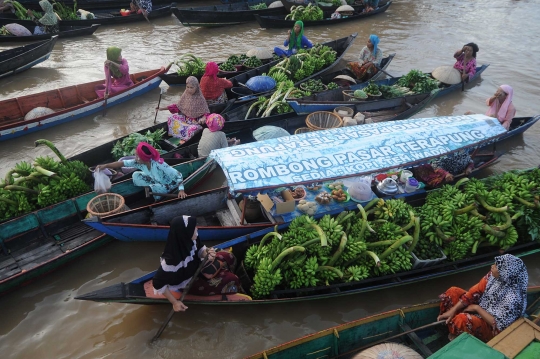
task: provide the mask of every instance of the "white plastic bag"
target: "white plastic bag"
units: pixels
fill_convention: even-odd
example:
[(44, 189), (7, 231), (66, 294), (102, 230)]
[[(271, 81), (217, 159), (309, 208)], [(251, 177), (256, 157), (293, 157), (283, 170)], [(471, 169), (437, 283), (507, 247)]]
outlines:
[(96, 169), (93, 175), (95, 180), (94, 185), (94, 189), (96, 193), (101, 194), (105, 193), (110, 191), (111, 186), (111, 182), (108, 176), (104, 173), (98, 169)]

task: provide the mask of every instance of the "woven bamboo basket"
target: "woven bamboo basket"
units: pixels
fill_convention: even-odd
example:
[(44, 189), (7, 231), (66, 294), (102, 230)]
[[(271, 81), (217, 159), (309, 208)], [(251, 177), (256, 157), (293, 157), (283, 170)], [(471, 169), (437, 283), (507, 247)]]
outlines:
[(129, 208), (125, 205), (125, 200), (121, 195), (114, 193), (105, 193), (97, 196), (88, 202), (87, 206), (87, 210), (90, 215), (98, 217), (102, 217), (122, 212)]
[(297, 129), (296, 129), (294, 133), (296, 135), (304, 133), (313, 132), (314, 130), (308, 127), (301, 127)]
[[(338, 106), (340, 107), (336, 107), (333, 112), (341, 118), (343, 119), (345, 117), (353, 117), (354, 113), (354, 111), (352, 108), (343, 106)], [(339, 111), (345, 111), (348, 113), (343, 115), (341, 114), (339, 114)]]
[(319, 111), (311, 113), (307, 116), (306, 121), (306, 125), (313, 130), (324, 130), (326, 129), (342, 127), (344, 121), (336, 114), (331, 112), (325, 111)]
[(342, 92), (344, 101), (352, 101), (356, 102), (361, 101), (365, 101), (369, 98), (368, 97), (364, 98), (355, 97), (354, 94), (353, 96), (354, 90), (343, 90)]

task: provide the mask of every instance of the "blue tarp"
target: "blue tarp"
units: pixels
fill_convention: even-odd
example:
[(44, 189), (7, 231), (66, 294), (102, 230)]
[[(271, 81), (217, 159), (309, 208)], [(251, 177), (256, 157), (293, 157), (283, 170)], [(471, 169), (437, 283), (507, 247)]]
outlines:
[(400, 121), (384, 122), (319, 131), (256, 142), (212, 151), (209, 156), (219, 164), (225, 173), (231, 192), (249, 191), (255, 189), (329, 180), (368, 173), (385, 171), (393, 168), (413, 165), (462, 149), (474, 147), (491, 141), (506, 132), (497, 119), (482, 115), (457, 116), (411, 119)]

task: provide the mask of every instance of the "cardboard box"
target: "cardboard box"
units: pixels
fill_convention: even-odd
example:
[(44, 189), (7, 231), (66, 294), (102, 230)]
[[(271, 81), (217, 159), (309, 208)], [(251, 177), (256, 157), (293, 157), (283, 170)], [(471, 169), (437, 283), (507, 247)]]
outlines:
[[(291, 212), (295, 210), (296, 203), (289, 190), (286, 190), (282, 192), (282, 196), (284, 195), (288, 198), (287, 194), (284, 194), (283, 192), (288, 192), (290, 198), (281, 203), (275, 203), (276, 208), (275, 210), (275, 214), (281, 214)], [(274, 207), (274, 203), (267, 194), (262, 194), (257, 194), (257, 198), (263, 206), (268, 212)]]

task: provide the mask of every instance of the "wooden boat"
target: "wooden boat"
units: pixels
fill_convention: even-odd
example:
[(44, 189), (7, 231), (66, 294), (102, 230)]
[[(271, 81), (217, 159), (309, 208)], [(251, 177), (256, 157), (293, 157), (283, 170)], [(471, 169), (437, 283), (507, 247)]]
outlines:
[[(384, 101), (384, 99), (380, 100), (371, 100), (355, 102), (347, 101), (345, 100), (342, 92), (344, 88), (338, 88), (338, 89), (321, 92), (313, 95), (298, 99), (291, 99), (287, 101), (297, 114), (306, 114), (318, 111), (333, 111), (333, 109), (339, 106), (349, 106), (353, 103), (360, 103)], [(451, 85), (441, 84), (438, 92), (435, 97), (437, 98), (448, 94), (462, 88), (461, 82), (460, 84)], [(401, 77), (395, 77), (382, 80), (374, 80), (374, 83), (378, 85), (385, 85), (390, 86), (395, 84)], [(477, 67), (477, 72), (471, 80), (471, 82), (479, 78), (481, 75), (489, 65), (489, 64)], [(370, 83), (368, 82), (350, 86), (350, 90), (362, 89)], [(323, 78), (323, 82), (331, 80), (330, 76), (326, 76), (326, 78)]]
[[(287, 13), (290, 13), (293, 6), (306, 6), (309, 2), (301, 0), (297, 1), (286, 0), (282, 0), (282, 3), (287, 11)], [(339, 7), (334, 5), (329, 6), (325, 6), (319, 3), (316, 4), (326, 13), (333, 13)], [(360, 3), (356, 3), (349, 5), (353, 7), (355, 12), (361, 12), (364, 8), (363, 3), (358, 2)], [(379, 3), (379, 7), (383, 6), (389, 1), (385, 0), (381, 0)], [(315, 5), (316, 1), (309, 1), (311, 3)]]
[[(266, 96), (274, 91), (270, 91), (265, 93), (254, 93), (250, 90), (246, 89), (249, 94), (245, 96), (232, 91), (241, 84), (245, 84), (249, 79), (253, 77), (268, 73), (272, 66), (274, 66), (282, 60), (277, 60), (269, 63), (236, 76), (229, 79), (233, 84), (233, 88), (225, 90), (229, 99), (236, 99), (236, 106), (250, 101), (260, 96)], [(310, 76), (295, 83), (295, 86), (308, 80), (316, 77), (329, 71), (335, 67), (341, 60), (352, 45), (358, 34), (355, 33), (350, 36), (324, 43), (323, 45), (330, 47), (337, 52), (335, 61), (331, 64)]]
[(173, 8), (173, 13), (180, 21), (185, 26), (194, 26), (205, 27), (226, 26), (239, 24), (255, 20), (254, 14), (263, 15), (278, 15), (286, 13), (285, 7), (279, 7), (254, 10), (249, 7), (255, 5), (262, 3), (269, 5), (275, 1), (271, 0), (248, 0), (250, 1), (225, 5), (205, 6), (186, 8)]
[[(87, 216), (87, 204), (98, 195), (93, 191), (82, 195), (7, 221), (0, 223), (0, 295), (53, 270), (69, 261), (110, 241), (112, 238), (79, 222)], [(133, 208), (154, 202), (152, 198), (146, 198), (144, 188), (134, 186), (130, 179), (112, 185), (110, 192), (119, 194), (123, 196), (128, 207)], [(174, 167), (183, 174), (185, 190), (195, 191), (195, 187), (205, 173), (201, 168), (205, 162), (204, 158), (179, 164)]]
[[(227, 193), (238, 193), (255, 196), (259, 191), (263, 193), (272, 192), (274, 188), (290, 185), (308, 184), (312, 182), (311, 174), (293, 179), (289, 176), (281, 177), (275, 170), (271, 170), (277, 161), (281, 167), (291, 161), (302, 161), (302, 154), (310, 158), (316, 153), (314, 144), (308, 153), (303, 152), (309, 144), (316, 143), (321, 147), (324, 143), (317, 139), (324, 135), (328, 138), (339, 138), (332, 147), (327, 146), (330, 140), (325, 142), (325, 159), (329, 152), (342, 153), (354, 147), (356, 152), (372, 144), (368, 141), (360, 141), (359, 137), (379, 127), (408, 126), (408, 124), (426, 123), (424, 119), (413, 119), (397, 123), (377, 123), (360, 126), (333, 129), (257, 142), (212, 151), (209, 158), (215, 158), (227, 178), (228, 186), (210, 191), (199, 193), (200, 203), (212, 202), (216, 209), (193, 206), (184, 200), (172, 200), (151, 205), (115, 215), (84, 221), (90, 226), (121, 240), (128, 241), (165, 240), (169, 229), (168, 224), (172, 216), (181, 213), (196, 216), (200, 224), (199, 235), (201, 239), (217, 238), (223, 240), (234, 238), (234, 234), (244, 230), (245, 235), (258, 229), (292, 221), (292, 214), (271, 213), (262, 208), (254, 216), (246, 217), (246, 208), (247, 200), (243, 202), (241, 211)], [(454, 127), (465, 123), (478, 129), (494, 122), (482, 114), (469, 117), (451, 117), (452, 123), (445, 122), (446, 126), (439, 126), (438, 131), (454, 131)], [(344, 166), (342, 177), (380, 172), (385, 168), (373, 163), (367, 166), (363, 163), (354, 164), (336, 164), (337, 167)], [(435, 155), (429, 151), (422, 151), (412, 157), (407, 155), (391, 161), (397, 161), (393, 167), (407, 167), (423, 163), (442, 154)], [(264, 179), (257, 175), (257, 180), (238, 179), (239, 166), (246, 168), (261, 167)], [(244, 164), (245, 158), (238, 154), (256, 154), (261, 152), (260, 147), (264, 147), (264, 152), (271, 148), (280, 148), (279, 160), (275, 151), (270, 151), (272, 155), (260, 156), (254, 162), (252, 157)], [(332, 180), (338, 171), (322, 171), (316, 173), (317, 181)], [(502, 135), (504, 129), (496, 124), (481, 136), (490, 136), (487, 132), (498, 131), (496, 137)], [(471, 138), (466, 141), (472, 141), (478, 146), (483, 146), (487, 141)], [(451, 144), (453, 151), (467, 145), (465, 141), (458, 144)], [(230, 163), (221, 158), (230, 153), (236, 159)], [(394, 132), (383, 132), (375, 141), (382, 140), (384, 136), (390, 136)], [(436, 118), (435, 122), (447, 121), (447, 118)], [(212, 237), (206, 237), (206, 230), (211, 231)], [(414, 131), (423, 131), (419, 125), (413, 125), (418, 126)], [(282, 145), (288, 141), (293, 143), (289, 146)], [(342, 206), (338, 203), (338, 209), (343, 210)], [(288, 210), (296, 213), (294, 207)], [(208, 160), (209, 165), (215, 162)], [(322, 212), (327, 213), (325, 208)]]
[[(116, 10), (95, 10), (91, 12), (95, 15), (95, 19), (75, 20), (63, 20), (59, 21), (60, 26), (88, 26), (94, 24), (100, 24), (104, 26), (109, 25), (123, 24), (135, 22), (146, 21), (146, 18), (141, 14), (134, 14), (127, 16), (122, 16), (120, 13), (120, 6)], [(176, 9), (176, 2), (165, 6), (153, 7), (152, 11), (148, 15), (148, 19), (150, 20), (163, 17), (170, 16), (172, 8)], [(124, 3), (123, 7), (130, 7)], [(88, 10), (85, 6), (84, 10)]]
[[(77, 8), (87, 10), (102, 9), (129, 8), (129, 1), (126, 6), (126, 1), (118, 0), (79, 0), (75, 2), (74, 0), (66, 0), (61, 2), (67, 6), (72, 7), (76, 4)], [(39, 3), (33, 0), (20, 0), (19, 2), (26, 8), (35, 10), (42, 11)], [(152, 0), (153, 5), (169, 4), (172, 2), (169, 0)], [(176, 0), (176, 2), (183, 2), (186, 0)]]
[[(428, 94), (413, 95), (389, 100), (367, 101), (364, 103), (353, 103), (355, 111), (365, 113), (367, 119), (369, 117), (373, 118), (374, 122), (391, 121), (399, 120), (409, 118), (423, 109), (436, 97), (436, 90), (432, 93)], [(255, 111), (252, 111), (246, 120), (246, 115), (252, 103), (247, 103), (222, 114), (226, 120), (224, 128), (224, 131), (236, 131), (243, 128), (248, 128), (255, 129), (268, 123), (286, 119), (295, 116), (294, 112), (272, 115), (268, 117), (256, 117)], [(329, 110), (332, 111), (336, 107), (341, 105), (336, 105)], [(349, 107), (353, 104), (348, 102)]]
[[(454, 262), (445, 262), (408, 271), (379, 277), (372, 277), (361, 281), (298, 289), (274, 290), (268, 299), (253, 300), (244, 297), (236, 298), (230, 298), (219, 296), (211, 298), (186, 294), (185, 304), (228, 305), (274, 304), (321, 299), (328, 299), (400, 286), (443, 277), (485, 267), (487, 271), (493, 262), (493, 257), (501, 254), (497, 249)], [(128, 283), (121, 283), (113, 285), (85, 294), (76, 297), (76, 299), (110, 303), (153, 304), (170, 304), (166, 298), (153, 295), (153, 291), (145, 291), (154, 275), (155, 270)], [(216, 245), (215, 248), (231, 248), (238, 260), (243, 260), (247, 249), (252, 245), (259, 242), (264, 235), (275, 230), (272, 228), (268, 228), (258, 232)], [(507, 252), (519, 257), (523, 257), (540, 252), (540, 243), (533, 241), (510, 247)], [(278, 230), (285, 229), (288, 224), (278, 225)], [(242, 273), (238, 273), (243, 278), (247, 277)], [(250, 288), (249, 283), (243, 289)], [(416, 202), (423, 198), (415, 198)], [(330, 214), (338, 214), (340, 210)]]
[[(393, 1), (389, 1), (385, 5), (377, 7), (377, 9), (367, 13), (356, 13), (353, 15), (347, 17), (343, 17), (339, 19), (334, 19), (326, 18), (321, 20), (309, 21), (304, 21), (304, 27), (321, 26), (321, 25), (328, 26), (351, 21), (358, 21), (379, 14), (383, 13), (389, 8)], [(293, 28), (295, 21), (293, 20), (286, 20), (284, 15), (268, 16), (254, 15), (261, 28)]]
[[(158, 75), (164, 73), (168, 70), (163, 68), (135, 73), (130, 75), (134, 85), (127, 89), (110, 96), (106, 101), (102, 98), (98, 98), (95, 92), (95, 86), (103, 84), (102, 80), (62, 88), (6, 100), (0, 101), (0, 141), (3, 141), (71, 121), (99, 112), (147, 92), (159, 86), (161, 80)], [(24, 116), (31, 110), (40, 106), (56, 110), (52, 114), (35, 118), (31, 120), (24, 120)]]
[[(540, 310), (540, 286), (528, 287), (527, 294), (527, 315), (529, 319), (521, 318), (486, 344), (474, 338), (467, 333), (449, 343), (447, 336), (449, 330), (443, 325), (434, 325), (439, 312), (439, 301), (435, 299), (426, 303), (400, 308), (348, 322), (320, 331), (302, 337), (249, 356), (244, 359), (310, 358), (315, 352), (318, 358), (335, 358), (340, 357), (351, 358), (356, 354), (365, 349), (382, 342), (402, 344), (416, 351), (424, 358), (431, 358), (436, 359), (465, 357), (463, 353), (472, 353), (477, 358), (519, 358), (518, 354), (537, 339), (540, 332), (540, 328), (530, 320), (537, 320)], [(473, 340), (475, 351), (465, 351), (465, 346), (470, 349), (470, 345), (465, 344)]]
[(52, 36), (50, 39), (11, 49), (0, 52), (0, 78), (19, 73), (32, 67), (37, 64), (42, 62), (48, 59), (59, 36)]
[[(57, 34), (59, 38), (67, 38), (92, 35), (97, 30), (100, 25), (99, 24), (95, 24), (90, 26), (60, 26), (60, 32)], [(43, 34), (41, 35), (20, 36), (16, 36), (6, 35), (0, 36), (0, 43), (5, 42), (26, 42), (50, 39), (53, 35), (49, 34)], [(6, 24), (12, 23), (16, 23), (20, 24), (26, 27), (32, 34), (36, 25), (33, 21), (19, 20), (14, 21), (12, 20), (0, 19), (0, 27)]]

